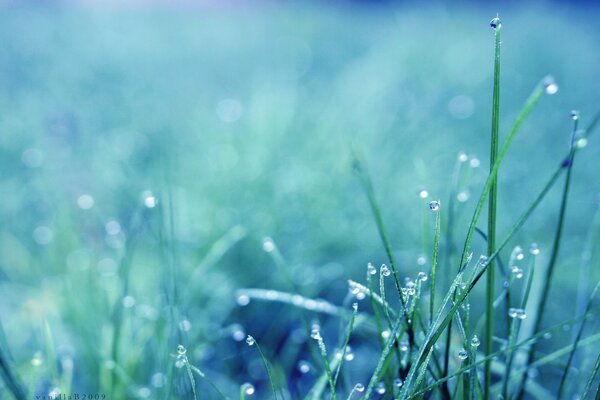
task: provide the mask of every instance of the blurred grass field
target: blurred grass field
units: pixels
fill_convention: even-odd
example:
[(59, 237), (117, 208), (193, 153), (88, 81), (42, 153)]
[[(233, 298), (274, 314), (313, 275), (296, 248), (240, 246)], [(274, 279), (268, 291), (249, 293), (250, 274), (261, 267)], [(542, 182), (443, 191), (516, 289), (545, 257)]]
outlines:
[[(521, 5), (424, 6), (305, 3), (154, 6), (48, 5), (33, 3), (0, 5), (0, 294), (0, 315), (5, 343), (25, 384), (35, 393), (47, 393), (53, 389), (107, 393), (116, 398), (167, 398), (166, 377), (174, 373), (173, 398), (189, 398), (188, 377), (171, 368), (177, 344), (187, 345), (190, 359), (235, 399), (240, 383), (251, 382), (258, 388), (255, 398), (269, 398), (268, 384), (257, 353), (231, 335), (241, 328), (258, 339), (294, 399), (308, 391), (317, 373), (300, 374), (297, 361), (308, 358), (299, 310), (284, 305), (253, 300), (244, 308), (236, 303), (236, 290), (243, 288), (287, 290), (285, 280), (272, 257), (262, 249), (264, 236), (273, 238), (301, 295), (341, 305), (348, 291), (347, 279), (363, 280), (367, 261), (377, 265), (386, 261), (369, 207), (350, 165), (352, 143), (366, 156), (402, 275), (417, 275), (419, 255), (430, 256), (432, 222), (427, 204), (431, 199), (447, 200), (452, 172), (460, 150), (480, 161), (462, 185), (455, 234), (459, 243), (487, 175), (494, 39), (487, 21), (499, 11), (503, 21), (503, 60), (500, 134), (502, 140), (532, 88), (549, 72), (556, 78), (560, 92), (544, 99), (525, 123), (499, 174), (499, 236), (510, 227), (569, 149), (570, 109), (580, 110), (583, 127), (600, 108), (599, 6), (544, 2)], [(599, 202), (598, 144), (594, 136), (575, 164), (572, 189), (548, 325), (574, 316), (579, 289), (582, 251)], [(555, 189), (513, 242), (524, 247), (536, 241), (541, 247), (540, 266), (546, 263), (557, 217), (560, 191)], [(351, 343), (356, 355), (342, 375), (345, 388), (368, 378), (380, 352), (368, 331), (358, 331)], [(339, 322), (336, 318), (318, 316), (334, 343)], [(583, 283), (593, 285), (600, 277), (596, 253)], [(440, 265), (441, 281), (450, 282), (455, 271)], [(116, 320), (123, 320), (116, 351), (113, 345)], [(549, 366), (539, 378), (556, 378), (556, 370)], [(204, 381), (197, 381), (206, 399), (213, 395)], [(549, 341), (568, 343), (570, 331)], [(473, 251), (483, 253), (486, 244), (476, 240)], [(149, 190), (159, 202), (148, 208)], [(430, 192), (426, 200), (417, 195), (423, 186)], [(474, 301), (473, 313), (481, 314), (484, 308)], [(1, 398), (10, 398), (8, 391), (0, 386)], [(593, 355), (600, 351), (597, 344), (588, 347)]]

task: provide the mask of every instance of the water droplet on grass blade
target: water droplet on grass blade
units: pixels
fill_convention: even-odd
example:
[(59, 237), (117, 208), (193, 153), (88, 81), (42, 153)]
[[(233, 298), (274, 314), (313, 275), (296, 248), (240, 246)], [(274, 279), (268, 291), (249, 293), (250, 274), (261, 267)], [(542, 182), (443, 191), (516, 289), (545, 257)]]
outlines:
[(429, 207), (431, 211), (436, 212), (440, 209), (440, 201), (436, 200), (429, 202)]
[(516, 279), (520, 279), (523, 278), (523, 270), (520, 268), (516, 266), (513, 266), (512, 268), (512, 272), (514, 276)]
[(359, 384), (356, 384), (354, 388), (356, 391), (361, 393), (364, 392), (365, 388), (366, 387), (362, 384), (358, 383)]
[(373, 265), (372, 263), (368, 263), (367, 268), (367, 270), (368, 274), (372, 275), (376, 275), (377, 274), (377, 270)]
[(380, 268), (381, 276), (382, 274), (385, 278), (386, 277), (390, 276), (391, 272), (389, 268), (388, 268), (386, 264), (382, 264)]
[(579, 119), (579, 111), (577, 110), (572, 110), (570, 113), (571, 119), (574, 120), (574, 121)]
[(378, 383), (375, 390), (377, 394), (383, 395), (386, 391), (385, 383), (382, 381)]
[(495, 30), (501, 28), (501, 21), (499, 17), (498, 16), (494, 18), (490, 21), (490, 27), (494, 29)]
[(468, 358), (468, 353), (463, 347), (458, 353), (458, 358), (462, 360), (464, 360)]
[(458, 153), (458, 161), (462, 163), (468, 161), (468, 157), (466, 153), (462, 151)]
[(303, 374), (306, 374), (311, 371), (311, 366), (309, 362), (305, 360), (300, 360), (298, 363), (297, 367), (299, 371)]
[(346, 351), (344, 357), (345, 360), (349, 362), (350, 361), (354, 360), (355, 356), (355, 355), (351, 346), (347, 345), (349, 346), (346, 346)]
[(538, 255), (540, 254), (540, 250), (538, 244), (536, 243), (532, 243), (529, 250), (530, 254), (534, 255)]
[(147, 190), (142, 193), (142, 195), (143, 203), (146, 208), (154, 208), (157, 206), (158, 202), (157, 198), (154, 195), (151, 190)]
[(253, 385), (251, 383), (247, 382), (241, 385), (241, 391), (246, 395), (252, 395), (255, 393), (255, 389)]
[(423, 273), (422, 271), (418, 273), (418, 279), (423, 282), (427, 281), (428, 280), (428, 276), (424, 271)]
[(542, 83), (545, 91), (547, 94), (552, 95), (558, 92), (558, 86), (555, 82), (554, 78), (552, 76), (548, 76), (546, 77), (545, 77)]
[(511, 318), (515, 318), (523, 320), (526, 319), (527, 316), (526, 311), (520, 308), (509, 308), (508, 312), (508, 316)]
[(185, 355), (187, 351), (187, 349), (182, 345), (178, 345), (177, 350), (178, 355), (181, 356)]
[(418, 196), (423, 199), (426, 199), (429, 195), (429, 193), (427, 189), (423, 187), (420, 187), (417, 191)]
[(480, 344), (480, 340), (477, 335), (474, 335), (471, 340), (471, 346), (475, 349), (477, 349), (478, 348)]
[(250, 299), (249, 296), (245, 295), (240, 295), (237, 297), (237, 301), (238, 305), (243, 306), (245, 306), (249, 304), (250, 303)]
[(263, 240), (263, 242), (262, 246), (264, 251), (267, 252), (271, 252), (275, 250), (275, 245), (273, 240), (269, 237), (265, 237)]
[(249, 334), (246, 338), (246, 342), (248, 346), (252, 346), (256, 343), (254, 338), (250, 335)]

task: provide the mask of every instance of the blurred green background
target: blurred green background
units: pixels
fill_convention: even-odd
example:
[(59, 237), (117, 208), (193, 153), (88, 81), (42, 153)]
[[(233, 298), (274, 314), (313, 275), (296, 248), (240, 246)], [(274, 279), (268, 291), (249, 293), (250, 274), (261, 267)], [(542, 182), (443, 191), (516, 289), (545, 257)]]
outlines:
[[(249, 287), (286, 290), (284, 278), (262, 246), (263, 237), (271, 236), (286, 260), (299, 292), (340, 305), (347, 293), (347, 278), (363, 281), (366, 264), (386, 261), (366, 200), (351, 169), (351, 143), (366, 157), (403, 277), (429, 268), (417, 264), (418, 256), (430, 253), (432, 220), (426, 203), (435, 198), (447, 203), (452, 173), (460, 150), (480, 161), (461, 185), (460, 216), (453, 230), (460, 244), (486, 176), (491, 107), (493, 34), (487, 22), (498, 12), (503, 20), (501, 130), (503, 139), (532, 88), (547, 74), (553, 74), (561, 90), (554, 96), (546, 96), (524, 124), (499, 175), (499, 237), (514, 223), (568, 150), (571, 108), (580, 110), (584, 128), (600, 108), (600, 26), (598, 5), (561, 3), (429, 5), (330, 3), (117, 4), (83, 3), (50, 4), (9, 2), (0, 6), (0, 314), (5, 340), (25, 384), (39, 394), (70, 383), (73, 391), (108, 391), (118, 381), (116, 396), (166, 398), (165, 384), (178, 342), (187, 346), (190, 359), (234, 397), (240, 383), (253, 382), (264, 399), (269, 389), (256, 351), (231, 338), (239, 330), (253, 334), (288, 381), (292, 397), (305, 393), (316, 375), (299, 375), (295, 364), (307, 355), (298, 311), (284, 305), (254, 301), (241, 309), (236, 303), (236, 289)], [(574, 315), (582, 251), (598, 203), (600, 148), (593, 137), (576, 162), (563, 244), (548, 324)], [(555, 189), (511, 245), (538, 242), (542, 251), (540, 266), (546, 263), (557, 216), (560, 191)], [(347, 386), (366, 379), (380, 352), (367, 331), (352, 339), (357, 355), (344, 377)], [(186, 397), (186, 375), (175, 370), (175, 394)], [(331, 325), (333, 347), (338, 319), (320, 316), (321, 324)], [(122, 320), (117, 351), (111, 346), (116, 322)], [(455, 266), (443, 265), (442, 280), (449, 280)], [(599, 279), (595, 255), (590, 280)], [(428, 189), (428, 199), (417, 196), (421, 186)], [(476, 256), (484, 250), (483, 242), (475, 241)], [(208, 397), (208, 385), (198, 382)]]

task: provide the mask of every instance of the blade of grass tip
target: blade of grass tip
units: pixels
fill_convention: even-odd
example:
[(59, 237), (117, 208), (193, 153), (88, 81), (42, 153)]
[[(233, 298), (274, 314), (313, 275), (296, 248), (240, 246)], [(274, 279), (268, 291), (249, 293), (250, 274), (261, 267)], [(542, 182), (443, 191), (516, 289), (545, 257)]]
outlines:
[[(545, 77), (534, 89), (530, 95), (509, 132), (507, 137), (489, 174), (473, 214), (465, 240), (462, 253), (460, 259), (459, 266), (463, 266), (468, 256), (475, 229), (490, 190), (496, 178), (500, 166), (521, 125), (525, 119), (530, 113), (541, 98), (545, 92), (551, 94), (557, 92), (553, 89), (556, 85), (551, 77)], [(445, 372), (447, 373), (446, 365), (449, 358), (449, 347), (447, 347), (445, 354)], [(450, 335), (452, 327), (451, 324), (452, 319), (450, 319), (450, 324), (448, 327), (448, 335)]]
[[(509, 351), (513, 351), (530, 343), (536, 341), (544, 336), (544, 335), (561, 330), (565, 323), (574, 324), (597, 315), (600, 314), (600, 308), (592, 309), (586, 314), (579, 316), (570, 320), (562, 322), (535, 334), (510, 347), (507, 347), (497, 351), (489, 356), (476, 361), (472, 366), (477, 366), (483, 364), (489, 359), (496, 358)], [(443, 377), (421, 390), (413, 394), (409, 398), (411, 399), (423, 394), (441, 384), (459, 376), (470, 368), (470, 366), (456, 370), (453, 374)]]
[(197, 394), (194, 376), (193, 375), (188, 358), (186, 354), (188, 350), (182, 345), (178, 345), (177, 350), (177, 355), (174, 356), (177, 358), (177, 363), (181, 363), (179, 366), (185, 367), (189, 380), (192, 389), (193, 399), (198, 400), (199, 399)]
[(593, 383), (600, 370), (600, 353), (597, 358), (589, 378), (587, 382), (582, 396), (582, 400), (584, 400), (588, 399), (591, 389)]
[(354, 326), (354, 325), (358, 311), (358, 304), (354, 302), (353, 307), (353, 311), (352, 316), (349, 322), (341, 352), (340, 361), (335, 369), (335, 374), (333, 380), (333, 387), (335, 388), (343, 362), (345, 358), (346, 352)]
[[(269, 363), (258, 343), (251, 335), (247, 335), (246, 343), (250, 346), (256, 345), (256, 347), (259, 353), (266, 371), (271, 387), (273, 395), (276, 400), (278, 399), (277, 390), (274, 381)], [(329, 368), (328, 362), (326, 368)], [(332, 398), (335, 400), (335, 397)]]
[[(574, 158), (577, 150), (574, 141), (578, 126), (579, 116), (577, 112), (572, 112), (573, 124), (569, 155), (563, 163), (563, 167), (566, 168), (566, 176), (562, 192), (558, 219), (555, 233), (549, 262), (542, 286), (541, 297), (537, 307), (533, 328), (534, 333), (540, 329), (548, 298), (548, 294), (550, 290), (555, 268), (558, 258), (566, 213), (568, 197), (570, 187)], [(534, 343), (529, 350), (526, 362), (526, 366), (534, 362), (536, 345)], [(525, 376), (521, 379), (519, 392), (517, 398), (522, 399), (524, 395)]]
[[(490, 171), (493, 169), (498, 155), (498, 141), (500, 102), (500, 65), (501, 57), (500, 53), (501, 43), (501, 22), (498, 16), (491, 21), (490, 25), (494, 29), (495, 39), (494, 74), (491, 135), (490, 150)], [(484, 351), (485, 355), (491, 354), (493, 349), (493, 344), (492, 340), (493, 332), (494, 311), (493, 307), (495, 282), (495, 268), (492, 260), (492, 265), (488, 268), (486, 286), (486, 326), (484, 340)], [(495, 249), (496, 223), (497, 185), (497, 177), (494, 177), (491, 183), (488, 206), (488, 254), (492, 254)], [(484, 363), (484, 397), (489, 398), (490, 394), (491, 378), (491, 361)]]
[[(585, 324), (585, 319), (581, 324), (579, 328), (575, 339), (573, 345), (573, 349), (570, 353), (565, 367), (561, 378), (558, 390), (558, 399), (562, 399), (564, 392), (565, 384), (578, 344), (581, 339), (583, 332)], [(600, 281), (594, 288), (589, 298), (586, 306), (585, 313), (587, 313), (591, 307), (594, 298), (596, 294), (600, 287)]]
[(437, 263), (439, 250), (439, 246), (441, 227), (441, 213), (437, 212), (435, 217), (434, 234), (433, 252), (432, 259), (431, 272), (430, 295), (430, 324), (432, 324), (434, 314), (435, 304), (436, 279)]

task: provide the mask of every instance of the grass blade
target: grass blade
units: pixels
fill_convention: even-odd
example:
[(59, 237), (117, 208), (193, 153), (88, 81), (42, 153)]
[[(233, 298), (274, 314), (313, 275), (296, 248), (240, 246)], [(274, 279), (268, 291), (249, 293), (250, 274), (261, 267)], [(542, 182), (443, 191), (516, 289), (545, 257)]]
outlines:
[[(490, 170), (493, 170), (495, 164), (498, 156), (498, 141), (500, 102), (500, 44), (501, 24), (499, 18), (497, 17), (492, 20), (492, 26), (495, 32), (494, 80), (493, 91), (492, 120), (490, 151)], [(494, 262), (492, 261), (489, 269), (488, 267), (486, 286), (486, 326), (484, 340), (484, 349), (485, 355), (491, 354), (493, 349), (493, 344), (492, 340), (493, 332), (494, 310), (493, 305), (494, 299), (495, 273)], [(488, 255), (493, 253), (495, 249), (496, 223), (497, 183), (497, 176), (491, 182), (489, 197), (488, 212), (487, 251)], [(484, 397), (489, 398), (490, 394), (491, 376), (491, 360), (484, 363)]]

